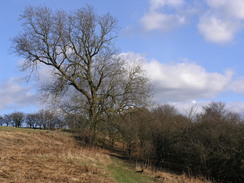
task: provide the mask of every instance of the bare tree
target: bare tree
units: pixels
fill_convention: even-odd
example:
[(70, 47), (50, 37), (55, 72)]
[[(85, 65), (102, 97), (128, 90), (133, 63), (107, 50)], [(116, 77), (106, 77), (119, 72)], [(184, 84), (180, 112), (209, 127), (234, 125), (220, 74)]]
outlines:
[(11, 119), (10, 114), (5, 114), (3, 117), (4, 122), (6, 126), (9, 126), (11, 122)]
[(29, 128), (35, 128), (37, 126), (38, 118), (38, 117), (36, 113), (31, 113), (33, 114), (27, 114), (26, 117), (26, 123)]
[(14, 127), (21, 127), (21, 126), (24, 121), (24, 113), (20, 112), (14, 112), (9, 115), (11, 122)]
[(1, 127), (4, 123), (4, 119), (0, 114), (0, 125)]
[(105, 115), (112, 113), (119, 113), (131, 107), (143, 105), (147, 100), (149, 96), (149, 89), (148, 80), (139, 64), (129, 64), (118, 56), (118, 52), (113, 43), (118, 31), (117, 21), (108, 13), (102, 16), (95, 14), (93, 8), (88, 6), (69, 14), (63, 11), (54, 12), (50, 9), (46, 7), (28, 7), (21, 16), (24, 33), (18, 35), (13, 39), (14, 51), (25, 59), (23, 66), (23, 70), (29, 69), (34, 72), (39, 64), (44, 64), (53, 70), (53, 77), (50, 83), (45, 86), (44, 90), (57, 95), (70, 93), (64, 97), (70, 101), (70, 96), (77, 99), (75, 104), (81, 106), (85, 117), (89, 122), (89, 128), (95, 136), (99, 123), (103, 120)]
[(196, 122), (198, 114), (197, 115), (198, 111), (198, 106), (195, 104), (191, 106), (185, 111), (185, 116), (187, 117), (190, 122)]
[(219, 121), (231, 123), (239, 123), (241, 122), (241, 118), (240, 115), (234, 112), (229, 111), (226, 107), (224, 103), (220, 102), (212, 102), (207, 106), (203, 107), (203, 113), (198, 117), (203, 121), (209, 121), (213, 122), (216, 121), (220, 122)]

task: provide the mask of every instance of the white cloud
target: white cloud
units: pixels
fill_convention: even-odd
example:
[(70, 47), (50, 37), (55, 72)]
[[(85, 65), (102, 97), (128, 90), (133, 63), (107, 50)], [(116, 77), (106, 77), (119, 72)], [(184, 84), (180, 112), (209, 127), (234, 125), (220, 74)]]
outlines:
[(244, 1), (242, 0), (207, 0), (207, 4), (219, 14), (225, 17), (230, 17), (244, 20)]
[(231, 41), (234, 37), (236, 33), (239, 28), (238, 23), (232, 21), (219, 18), (213, 15), (204, 15), (200, 20), (199, 25), (198, 23), (198, 28), (200, 32), (205, 38), (206, 40), (217, 43), (223, 43)]
[(31, 88), (25, 87), (20, 85), (22, 84), (19, 83), (22, 83), (22, 79), (18, 78), (12, 78), (7, 81), (8, 82), (0, 83), (0, 97), (1, 95), (0, 102), (0, 110), (10, 109), (12, 108), (13, 109), (35, 105), (37, 102), (37, 96), (31, 92)]
[(235, 37), (238, 31), (242, 29), (242, 22), (244, 19), (244, 1), (242, 0), (206, 0), (206, 2), (209, 8), (201, 17), (198, 26), (200, 33), (204, 36), (206, 40), (216, 43), (226, 43), (232, 41)]
[(150, 3), (150, 10), (153, 11), (154, 11), (164, 6), (169, 6), (177, 8), (178, 7), (182, 6), (184, 4), (184, 0), (151, 0)]
[(231, 81), (232, 77), (232, 72), (228, 71), (224, 73), (218, 73), (208, 72), (201, 66), (194, 63), (187, 62), (179, 63), (168, 63), (170, 64), (161, 63), (156, 60), (152, 60), (148, 61), (142, 56), (137, 54), (131, 53), (124, 53), (124, 57), (126, 54), (126, 58), (132, 61), (139, 61), (144, 62), (145, 68), (151, 80), (155, 93), (155, 98), (156, 102), (160, 103), (164, 102), (187, 101), (193, 101), (197, 99), (205, 99), (209, 98), (214, 97), (219, 93), (225, 90), (229, 85)]
[(150, 6), (149, 10), (140, 20), (145, 30), (148, 31), (158, 30), (163, 31), (168, 31), (183, 25), (187, 22), (188, 15), (192, 13), (192, 9), (187, 6), (184, 0), (151, 0), (150, 2)]
[(232, 76), (231, 72), (226, 72), (225, 74), (217, 73), (210, 73), (200, 66), (193, 63), (185, 63), (163, 64), (157, 61), (153, 61), (147, 64), (147, 70), (150, 74), (156, 91), (156, 97), (160, 100), (178, 101), (185, 100), (192, 100), (202, 98), (210, 98), (216, 96), (217, 94), (225, 89), (231, 80), (231, 76)]
[(233, 82), (230, 88), (235, 92), (237, 93), (244, 94), (244, 78), (240, 78), (240, 79), (233, 81)]
[(171, 14), (173, 15), (169, 15), (156, 12), (150, 12), (141, 19), (141, 21), (143, 24), (146, 31), (160, 30), (164, 31), (168, 31), (179, 26), (184, 24), (186, 22), (185, 17), (180, 17), (182, 16)]
[(244, 0), (207, 0), (203, 1), (195, 0), (190, 2), (183, 0), (150, 0), (149, 11), (139, 20), (143, 26), (144, 30), (148, 32), (158, 30), (164, 32), (173, 30), (186, 24), (194, 13), (199, 20), (197, 27), (199, 31), (204, 37), (208, 41), (219, 44), (228, 43), (234, 40), (238, 32), (243, 30), (244, 10)]
[(244, 102), (228, 102), (230, 103), (226, 103), (226, 108), (230, 111), (235, 112), (241, 115), (243, 119), (244, 115)]

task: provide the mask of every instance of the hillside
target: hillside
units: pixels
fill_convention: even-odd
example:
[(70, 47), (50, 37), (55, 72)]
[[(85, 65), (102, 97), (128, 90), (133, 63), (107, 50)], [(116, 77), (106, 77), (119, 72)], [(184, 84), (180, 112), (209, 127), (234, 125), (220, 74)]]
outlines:
[(41, 130), (20, 129), (8, 127), (0, 127), (0, 183), (41, 183), (45, 182), (52, 183), (56, 182), (77, 183), (86, 183), (90, 182), (94, 183), (127, 182), (125, 183), (140, 182), (173, 182), (205, 182), (200, 180), (186, 178), (184, 175), (180, 176), (164, 172), (156, 172), (144, 171), (142, 174), (136, 173), (134, 165), (123, 161), (109, 155), (108, 151), (96, 148), (82, 148), (79, 144), (70, 134), (62, 132), (45, 131)]

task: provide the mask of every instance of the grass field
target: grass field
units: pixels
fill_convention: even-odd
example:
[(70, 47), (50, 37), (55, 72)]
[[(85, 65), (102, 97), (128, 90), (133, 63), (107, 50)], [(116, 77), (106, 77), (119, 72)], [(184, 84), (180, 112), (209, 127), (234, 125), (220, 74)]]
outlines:
[(110, 156), (111, 152), (98, 148), (82, 148), (79, 144), (70, 134), (62, 132), (15, 128), (11, 127), (0, 127), (0, 182), (3, 183), (81, 183), (111, 183), (115, 182), (126, 183), (133, 183), (170, 182), (193, 182), (195, 183), (208, 182), (200, 179), (190, 179), (183, 175), (179, 176), (163, 172), (151, 172), (146, 170), (142, 173), (136, 173), (134, 164), (122, 160), (115, 157)]

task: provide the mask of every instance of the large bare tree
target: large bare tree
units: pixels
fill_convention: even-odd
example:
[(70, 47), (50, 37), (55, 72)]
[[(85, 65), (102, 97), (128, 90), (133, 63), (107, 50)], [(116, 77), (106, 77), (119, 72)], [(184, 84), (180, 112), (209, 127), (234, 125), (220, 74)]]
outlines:
[(13, 40), (15, 52), (25, 59), (23, 66), (23, 70), (37, 71), (38, 65), (47, 65), (53, 72), (52, 80), (43, 88), (51, 93), (56, 94), (62, 94), (64, 98), (69, 99), (66, 106), (73, 106), (72, 99), (76, 104), (80, 106), (79, 110), (84, 114), (89, 124), (89, 129), (95, 133), (101, 119), (107, 119), (103, 116), (122, 112), (132, 107), (145, 105), (149, 96), (150, 90), (147, 78), (140, 64), (136, 63), (130, 63), (120, 57), (117, 50), (114, 45), (114, 41), (117, 36), (118, 30), (117, 21), (108, 13), (102, 16), (97, 15), (92, 7), (87, 6), (71, 13), (67, 13), (63, 11), (58, 11), (54, 12), (50, 9), (46, 7), (27, 7), (21, 17), (23, 28), (23, 32), (16, 36)]

